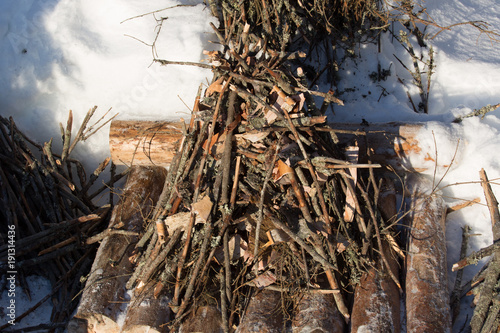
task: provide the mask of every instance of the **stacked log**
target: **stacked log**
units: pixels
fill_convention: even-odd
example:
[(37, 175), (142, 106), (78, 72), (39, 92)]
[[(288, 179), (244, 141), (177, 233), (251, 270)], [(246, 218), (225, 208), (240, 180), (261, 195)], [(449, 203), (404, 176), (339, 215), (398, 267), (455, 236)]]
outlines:
[[(363, 276), (355, 292), (352, 314), (351, 332), (392, 332), (397, 333), (401, 331), (400, 314), (401, 316), (400, 303), (400, 290), (389, 274), (386, 273), (384, 265), (381, 259), (379, 259), (376, 266), (369, 269)], [(396, 197), (395, 188), (390, 179), (387, 179), (388, 183), (384, 191), (381, 191), (380, 198), (379, 207), (383, 219), (388, 223), (393, 222), (398, 213), (396, 203)], [(400, 270), (397, 255), (391, 247), (388, 241), (384, 239), (382, 244), (385, 257), (389, 261), (390, 269), (395, 277), (400, 277)]]
[(344, 319), (337, 308), (332, 294), (326, 294), (315, 292), (306, 292), (299, 296), (296, 306), (296, 312), (292, 322), (292, 333), (306, 333), (310, 332), (323, 333), (343, 333), (345, 326)]
[(172, 314), (168, 305), (170, 301), (170, 297), (167, 295), (154, 296), (154, 283), (150, 281), (144, 288), (144, 292), (138, 295), (133, 295), (127, 308), (125, 320), (121, 332), (132, 333), (161, 333), (169, 331), (167, 324), (172, 319)]
[(183, 137), (181, 122), (150, 121), (114, 120), (111, 124), (109, 138), (111, 157), (115, 164), (124, 165), (128, 166), (133, 165), (137, 166), (142, 165), (149, 166), (154, 165), (168, 167), (172, 161), (175, 154)]
[[(411, 232), (408, 238), (410, 252), (407, 258), (407, 272), (406, 288), (414, 288), (425, 289), (424, 284), (418, 276), (422, 270), (439, 278), (431, 290), (440, 292), (425, 292), (427, 304), (446, 303), (446, 283), (444, 246), (444, 205), (442, 200), (436, 193), (431, 196), (425, 194), (432, 191), (432, 186), (423, 177), (413, 177), (409, 183), (409, 191), (413, 192), (410, 218)], [(393, 276), (385, 271), (385, 266), (379, 257), (377, 266), (370, 269), (363, 275), (360, 286), (356, 289), (352, 318), (351, 331), (356, 332), (365, 329), (396, 332), (400, 332), (400, 292), (392, 277), (399, 276), (399, 265), (395, 253), (385, 237), (381, 245)], [(393, 156), (389, 159), (393, 166), (401, 170), (401, 159), (407, 159), (409, 155), (418, 153), (418, 142), (413, 140), (416, 126), (397, 125), (389, 124), (385, 132), (380, 131), (381, 126), (369, 134), (372, 139), (380, 135), (380, 139), (375, 141), (380, 145), (372, 150), (375, 156)], [(282, 330), (283, 324), (279, 312), (274, 311), (271, 317), (267, 316), (271, 308), (278, 307), (281, 303), (281, 295), (276, 292), (264, 290), (256, 294), (251, 300), (238, 328), (239, 333), (264, 328), (270, 332)], [(317, 315), (314, 305), (327, 304), (334, 296), (312, 293), (303, 296), (297, 305), (298, 309), (293, 320), (294, 331), (298, 332), (306, 330), (312, 325), (320, 329), (326, 326), (341, 331), (344, 323), (336, 317), (339, 313), (335, 305), (331, 307), (332, 313), (324, 313), (322, 317)], [(423, 326), (424, 330), (433, 329), (446, 329), (447, 317), (433, 318), (424, 313), (430, 310), (415, 302), (418, 298), (407, 294), (407, 322), (412, 330), (418, 331), (417, 327)], [(394, 186), (390, 186), (390, 192), (381, 191), (379, 206), (381, 217), (387, 223), (392, 223), (397, 212), (395, 199)], [(422, 246), (436, 246), (436, 240), (441, 242), (439, 248), (423, 255), (437, 255), (434, 259), (437, 264), (432, 267), (424, 266), (418, 258), (423, 256), (416, 249)], [(184, 330), (197, 328), (200, 313), (217, 316), (218, 310), (202, 307), (203, 311), (197, 310), (183, 323)], [(419, 242), (426, 241), (417, 236), (423, 232), (437, 233), (437, 239), (432, 238), (431, 242), (423, 245)], [(396, 150), (395, 142), (403, 137), (400, 133), (406, 129), (411, 129), (404, 137), (413, 143), (406, 145), (397, 145), (401, 149)], [(349, 130), (335, 130), (339, 132), (346, 131), (352, 135), (368, 135), (352, 125)], [(144, 163), (164, 164), (168, 162), (148, 159)], [(141, 128), (141, 123), (133, 122), (134, 129)], [(438, 328), (434, 328), (433, 323), (446, 323)], [(445, 305), (441, 304), (445, 315), (449, 310)], [(161, 140), (161, 133), (154, 135), (157, 140)], [(145, 123), (144, 128), (151, 128), (151, 123)], [(119, 127), (126, 128), (126, 122), (122, 122)], [(263, 318), (270, 318), (269, 324)], [(198, 327), (199, 331), (203, 331), (203, 327)]]
[(283, 331), (284, 327), (284, 322), (281, 298), (281, 294), (277, 291), (267, 290), (265, 289), (261, 291), (257, 291), (257, 294), (251, 298), (241, 322), (236, 331), (236, 333), (278, 333)]
[(435, 190), (431, 181), (423, 176), (411, 175), (407, 180), (407, 186), (411, 194), (411, 203), (409, 208), (407, 241), (408, 247), (406, 259), (406, 280), (405, 284), (406, 296), (406, 319), (408, 332), (451, 332), (451, 317), (449, 301), (447, 273), (445, 228), (446, 208), (443, 200)]
[[(109, 140), (112, 160), (116, 165), (154, 165), (168, 167), (177, 151), (183, 136), (182, 127), (186, 126), (182, 122), (156, 121), (114, 120), (111, 123)], [(427, 170), (427, 165), (410, 164), (410, 159), (416, 161), (422, 161), (426, 159), (418, 139), (423, 127), (421, 123), (402, 123), (392, 122), (390, 123), (371, 124), (367, 127), (359, 124), (329, 124), (330, 129), (326, 129), (336, 134), (341, 144), (345, 144), (352, 140), (353, 135), (358, 138), (356, 141), (361, 152), (367, 152), (367, 142), (371, 151), (370, 162), (389, 165), (398, 171), (422, 172)]]
[(68, 326), (68, 332), (118, 332), (120, 327), (119, 320), (128, 302), (125, 285), (132, 270), (132, 265), (128, 259), (142, 229), (145, 217), (149, 215), (161, 192), (166, 173), (165, 169), (161, 167), (133, 167), (128, 177), (120, 202), (114, 209), (109, 226), (109, 230), (120, 231), (128, 231), (128, 233), (112, 233), (102, 241), (98, 251), (88, 279), (76, 314)]

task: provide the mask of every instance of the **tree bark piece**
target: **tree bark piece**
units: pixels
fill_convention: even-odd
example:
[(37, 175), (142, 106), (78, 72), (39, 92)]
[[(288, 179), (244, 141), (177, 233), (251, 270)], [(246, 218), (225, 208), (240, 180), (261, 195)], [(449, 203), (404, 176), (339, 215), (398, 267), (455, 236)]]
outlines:
[(340, 333), (344, 332), (344, 324), (345, 320), (337, 308), (332, 294), (310, 293), (306, 293), (299, 299), (296, 312), (292, 322), (292, 333), (307, 333), (311, 332), (322, 333)]
[(282, 310), (281, 293), (265, 289), (252, 296), (241, 322), (236, 331), (236, 333), (248, 333), (252, 332), (259, 333), (280, 333), (284, 330), (283, 321), (284, 320)]
[[(125, 285), (133, 268), (131, 263), (127, 260), (131, 253), (133, 246), (137, 241), (137, 236), (129, 236), (113, 234), (103, 240), (98, 251), (88, 279), (76, 314), (68, 326), (68, 332), (119, 332), (118, 318), (127, 299)], [(145, 218), (151, 211), (160, 194), (166, 175), (165, 169), (161, 167), (134, 167), (130, 173), (119, 204), (114, 208), (109, 227), (114, 228), (122, 224), (124, 230), (141, 232)]]
[(446, 209), (443, 199), (435, 193), (431, 193), (433, 183), (422, 176), (411, 175), (407, 181), (408, 188), (412, 194), (411, 199), (410, 213), (408, 217), (408, 253), (406, 257), (406, 308), (407, 332), (424, 332), (429, 333), (436, 332), (451, 332), (451, 318), (447, 280), (445, 225)]
[(178, 123), (163, 121), (134, 121), (114, 120), (111, 124), (109, 138), (111, 156), (114, 163), (118, 165), (154, 165), (168, 167), (170, 164), (183, 138), (182, 129), (182, 125), (179, 121)]

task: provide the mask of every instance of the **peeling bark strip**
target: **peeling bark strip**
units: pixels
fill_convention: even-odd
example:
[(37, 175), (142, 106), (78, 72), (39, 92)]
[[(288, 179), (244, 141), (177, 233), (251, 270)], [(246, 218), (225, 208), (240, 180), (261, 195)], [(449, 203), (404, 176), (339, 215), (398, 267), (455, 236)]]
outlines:
[(326, 332), (333, 333), (340, 333), (344, 332), (344, 318), (338, 310), (332, 294), (308, 293), (300, 297), (298, 301), (296, 313), (292, 323), (292, 333)]
[[(77, 313), (68, 326), (68, 332), (119, 332), (118, 317), (127, 302), (125, 286), (133, 267), (128, 259), (134, 243), (138, 240), (136, 236), (128, 236), (116, 234), (112, 234), (103, 240), (97, 253), (78, 308)], [(152, 210), (161, 192), (166, 174), (165, 168), (159, 167), (134, 167), (130, 173), (119, 204), (114, 208), (110, 223), (109, 228), (121, 228), (125, 230), (141, 232), (145, 218)]]
[(406, 259), (406, 290), (407, 332), (438, 333), (451, 332), (451, 319), (447, 281), (446, 264), (445, 217), (445, 206), (442, 198), (434, 193), (429, 193), (433, 186), (430, 181), (421, 176), (411, 175), (407, 181), (407, 186), (412, 196), (410, 212), (408, 219), (408, 253)]

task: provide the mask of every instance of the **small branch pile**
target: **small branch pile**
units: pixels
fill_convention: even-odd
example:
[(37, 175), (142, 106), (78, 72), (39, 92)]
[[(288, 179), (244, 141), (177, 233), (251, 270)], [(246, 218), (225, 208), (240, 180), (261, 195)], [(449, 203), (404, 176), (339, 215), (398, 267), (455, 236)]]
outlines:
[[(111, 205), (97, 207), (92, 201), (126, 173), (113, 176), (109, 183), (89, 194), (92, 186), (109, 163), (110, 159), (105, 159), (88, 179), (81, 163), (70, 156), (77, 143), (87, 138), (95, 132), (88, 123), (96, 108), (95, 106), (88, 114), (75, 138), (71, 142), (72, 116), (70, 112), (66, 130), (61, 127), (64, 147), (61, 156), (52, 152), (52, 139), (42, 146), (31, 140), (17, 128), (12, 118), (8, 119), (0, 117), (0, 171), (1, 201), (0, 215), (3, 222), (0, 226), (0, 257), (1, 261), (0, 274), (13, 271), (17, 272), (17, 281), (29, 296), (30, 292), (25, 277), (31, 274), (46, 276), (52, 283), (53, 291), (25, 313), (15, 316), (18, 322), (48, 299), (56, 299), (51, 318), (52, 328), (60, 327), (68, 320), (77, 304), (75, 300), (82, 288), (80, 277), (86, 275), (93, 261), (96, 242), (101, 238), (97, 233), (102, 230)], [(0, 328), (5, 329), (9, 324)]]
[[(184, 130), (184, 139), (170, 167), (164, 189), (144, 235), (137, 244), (131, 260), (137, 265), (126, 286), (138, 296), (153, 282), (155, 298), (164, 293), (171, 295), (170, 307), (176, 315), (171, 327), (178, 327), (187, 314), (195, 312), (199, 305), (217, 305), (221, 307), (223, 325), (227, 330), (237, 324), (245, 307), (247, 290), (253, 287), (279, 290), (287, 293), (289, 303), (282, 307), (287, 312), (295, 292), (311, 289), (333, 294), (338, 308), (348, 322), (350, 316), (346, 299), (359, 281), (361, 274), (381, 260), (387, 265), (382, 267), (399, 287), (398, 278), (392, 274), (381, 248), (384, 235), (391, 234), (391, 226), (381, 218), (377, 205), (381, 182), (376, 180), (373, 169), (381, 166), (374, 164), (358, 164), (359, 148), (354, 145), (345, 149), (340, 146), (334, 130), (326, 126), (323, 112), (330, 103), (343, 104), (331, 91), (326, 93), (309, 90), (299, 67), (293, 76), (288, 60), (306, 56), (301, 52), (289, 52), (287, 34), (267, 33), (273, 22), (281, 22), (280, 29), (292, 29), (289, 21), (280, 21), (280, 8), (259, 7), (261, 20), (258, 27), (248, 9), (260, 2), (256, 1), (249, 7), (223, 8), (225, 31), (216, 31), (224, 50), (205, 53), (210, 57), (210, 65), (198, 64), (213, 69), (215, 77), (201, 99), (201, 92), (196, 100), (190, 123)], [(154, 59), (164, 65), (177, 64), (166, 60)], [(322, 98), (322, 107), (316, 107), (315, 98)], [(366, 170), (366, 179), (361, 179), (360, 167)], [(292, 11), (283, 15), (284, 19), (294, 18)]]

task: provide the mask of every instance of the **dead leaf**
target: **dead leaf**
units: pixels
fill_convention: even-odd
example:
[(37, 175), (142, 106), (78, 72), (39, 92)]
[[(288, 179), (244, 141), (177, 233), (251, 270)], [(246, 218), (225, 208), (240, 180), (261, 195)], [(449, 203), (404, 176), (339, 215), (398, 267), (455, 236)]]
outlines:
[(205, 94), (206, 96), (210, 96), (216, 92), (219, 93), (221, 93), (224, 85), (224, 77), (221, 76), (220, 78), (215, 81), (206, 89), (206, 93)]
[[(171, 233), (177, 229), (185, 230), (188, 227), (191, 213), (189, 212), (181, 212), (167, 217), (164, 222), (166, 226), (169, 233)], [(201, 221), (197, 219), (196, 223), (201, 223)]]
[[(240, 234), (236, 234), (229, 240), (228, 244), (229, 248), (230, 260), (233, 261), (237, 260), (241, 258), (245, 258), (245, 260), (249, 259), (248, 246), (247, 242), (241, 238)], [(224, 261), (224, 251), (223, 246), (219, 246), (214, 254), (214, 258), (221, 266)]]
[(210, 215), (213, 204), (213, 203), (208, 195), (206, 195), (200, 200), (195, 203), (192, 204), (192, 208), (193, 212), (197, 214), (198, 218), (202, 220), (201, 221), (205, 223)]
[(290, 240), (292, 239), (282, 230), (280, 229), (272, 229), (268, 231), (267, 231), (266, 235), (271, 243), (274, 244), (291, 241)]
[(237, 134), (234, 136), (239, 137), (240, 137), (250, 141), (253, 143), (260, 141), (267, 137), (269, 134), (269, 132), (253, 130), (254, 131), (249, 131), (242, 134)]
[(277, 182), (281, 180), (285, 175), (293, 173), (293, 169), (281, 160), (278, 160), (276, 164), (275, 169), (273, 169), (273, 178), (274, 182)]

